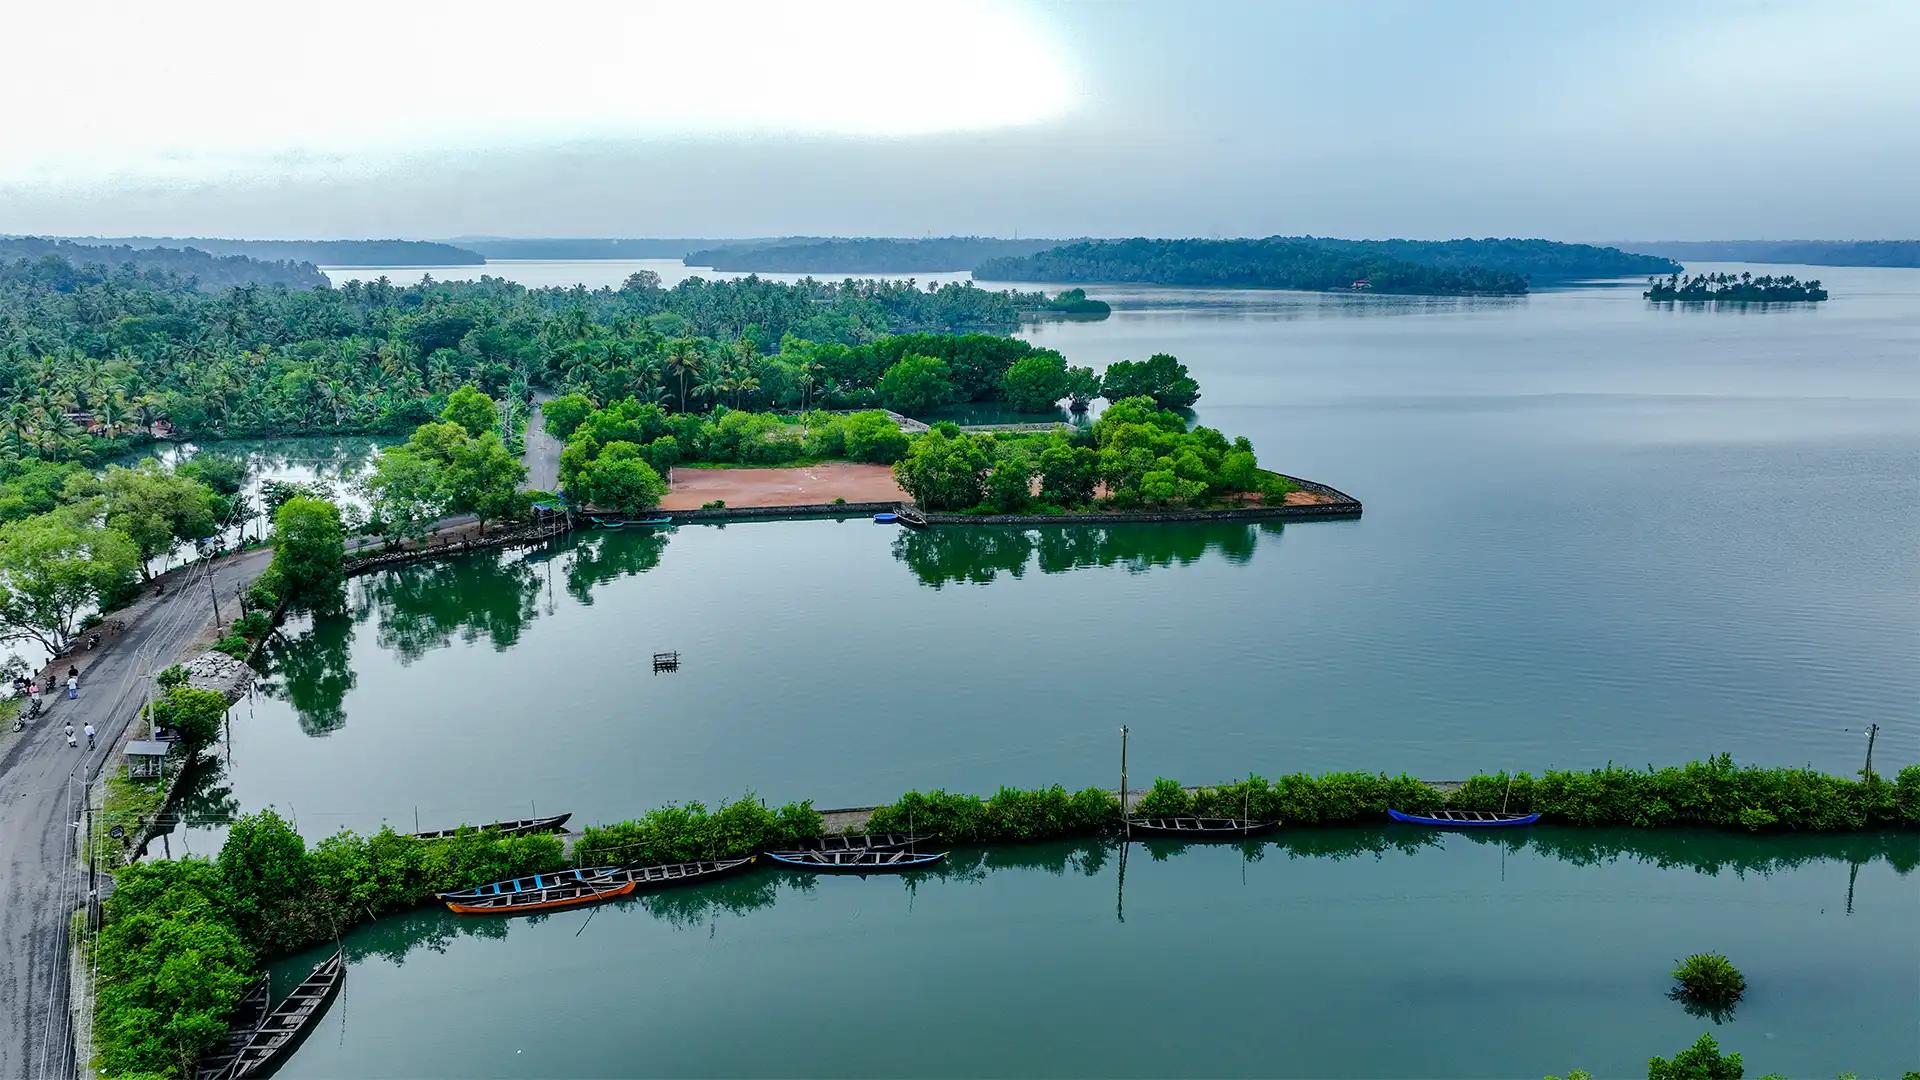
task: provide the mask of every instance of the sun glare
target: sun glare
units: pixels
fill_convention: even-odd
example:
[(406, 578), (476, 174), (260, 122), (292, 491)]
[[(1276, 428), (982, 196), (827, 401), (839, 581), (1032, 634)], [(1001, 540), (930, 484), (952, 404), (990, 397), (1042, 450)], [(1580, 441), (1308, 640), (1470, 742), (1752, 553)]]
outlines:
[[(1071, 112), (1081, 93), (1065, 49), (1042, 18), (1012, 3), (939, 4), (864, 0), (818, 5), (767, 3), (601, 3), (534, 9), (513, 3), (379, 4), (358, 0), (316, 8), (224, 2), (192, 5), (18, 5), (0, 16), (0, 38), (10, 42), (12, 99), (0, 143), (0, 181), (57, 183), (130, 175), (192, 179), (240, 171), (291, 172), (363, 168), (372, 160), (445, 150), (466, 151), (592, 138), (810, 136), (888, 137), (1001, 128), (1047, 121)], [(89, 70), (115, 72), (114, 79), (74, 78), (69, 43), (86, 39)]]

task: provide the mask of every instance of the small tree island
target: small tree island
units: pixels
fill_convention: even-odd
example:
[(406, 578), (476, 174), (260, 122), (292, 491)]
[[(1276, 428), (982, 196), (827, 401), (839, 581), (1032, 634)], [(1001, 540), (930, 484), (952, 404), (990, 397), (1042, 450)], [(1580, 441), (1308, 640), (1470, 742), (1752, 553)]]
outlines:
[(1791, 275), (1753, 277), (1749, 271), (1736, 276), (1728, 273), (1685, 275), (1673, 274), (1664, 279), (1649, 278), (1644, 298), (1658, 302), (1728, 302), (1732, 303), (1811, 302), (1826, 301), (1830, 296), (1818, 280), (1802, 281)]

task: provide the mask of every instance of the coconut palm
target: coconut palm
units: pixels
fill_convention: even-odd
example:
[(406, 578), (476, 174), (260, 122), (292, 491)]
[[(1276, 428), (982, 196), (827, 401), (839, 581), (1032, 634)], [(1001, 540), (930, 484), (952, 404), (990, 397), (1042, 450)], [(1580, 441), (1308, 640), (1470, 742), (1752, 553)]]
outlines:
[(688, 380), (690, 376), (698, 374), (702, 365), (696, 342), (687, 338), (679, 338), (672, 342), (664, 359), (665, 369), (669, 376), (677, 379), (679, 386), (680, 411), (685, 413)]

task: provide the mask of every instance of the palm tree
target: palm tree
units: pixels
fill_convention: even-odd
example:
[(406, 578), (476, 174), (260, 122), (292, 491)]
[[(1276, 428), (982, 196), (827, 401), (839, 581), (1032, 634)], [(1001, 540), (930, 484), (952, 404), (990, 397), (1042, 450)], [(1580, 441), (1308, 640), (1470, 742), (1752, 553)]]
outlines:
[(724, 370), (717, 364), (712, 364), (699, 371), (698, 380), (693, 388), (695, 394), (708, 400), (710, 406), (719, 403), (720, 396), (728, 392), (731, 387), (731, 381)]
[(669, 376), (677, 378), (680, 390), (680, 412), (686, 412), (687, 377), (699, 372), (702, 366), (696, 343), (692, 339), (680, 338), (673, 341), (665, 358), (665, 370)]

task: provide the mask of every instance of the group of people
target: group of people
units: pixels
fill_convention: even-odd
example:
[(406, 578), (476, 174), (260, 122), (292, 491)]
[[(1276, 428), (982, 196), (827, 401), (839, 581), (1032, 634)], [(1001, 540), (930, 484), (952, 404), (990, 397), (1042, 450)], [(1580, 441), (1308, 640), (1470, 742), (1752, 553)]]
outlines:
[[(12, 681), (16, 696), (28, 697), (29, 705), (16, 726), (17, 731), (26, 721), (37, 717), (43, 710), (42, 682), (19, 675)], [(79, 669), (76, 664), (69, 667), (66, 680), (67, 696), (69, 700), (77, 699), (79, 686)], [(90, 722), (84, 725), (87, 747), (90, 751), (95, 745), (96, 729)], [(79, 746), (74, 726), (69, 721), (65, 726), (65, 735), (70, 746)], [(56, 676), (49, 672), (46, 683), (52, 685)]]

